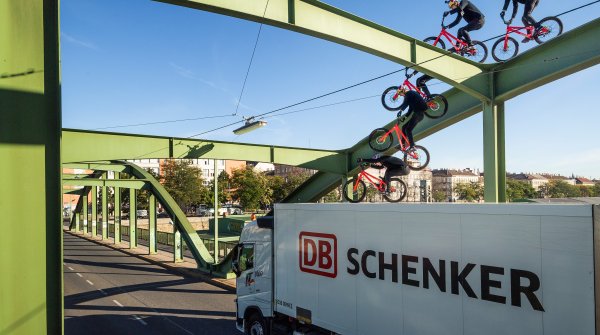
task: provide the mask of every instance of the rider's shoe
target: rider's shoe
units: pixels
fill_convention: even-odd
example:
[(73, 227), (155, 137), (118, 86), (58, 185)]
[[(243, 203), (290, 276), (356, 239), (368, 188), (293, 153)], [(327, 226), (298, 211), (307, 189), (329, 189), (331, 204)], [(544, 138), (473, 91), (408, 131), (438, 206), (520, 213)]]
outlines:
[(527, 43), (531, 41), (532, 40), (528, 37), (526, 37), (520, 42), (523, 43)]

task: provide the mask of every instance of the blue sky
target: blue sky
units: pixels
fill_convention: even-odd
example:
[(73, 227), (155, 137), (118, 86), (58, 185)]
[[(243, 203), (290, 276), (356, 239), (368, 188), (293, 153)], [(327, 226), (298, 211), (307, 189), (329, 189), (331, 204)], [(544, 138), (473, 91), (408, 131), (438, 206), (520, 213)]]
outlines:
[[(72, 128), (179, 137), (186, 137), (205, 132), (253, 115), (264, 113), (402, 68), (400, 65), (363, 52), (312, 37), (264, 25), (261, 34), (237, 115), (233, 117), (259, 29), (259, 24), (216, 14), (145, 0), (62, 0), (61, 5), (61, 35), (63, 106), (63, 127)], [(600, 178), (600, 148), (596, 134), (600, 116), (593, 99), (600, 85), (600, 67), (596, 66), (515, 98), (506, 103), (506, 163), (508, 172), (547, 172)], [(401, 81), (401, 76), (394, 75), (282, 112), (288, 112), (356, 99), (361, 100), (282, 115), (273, 114), (265, 128), (239, 136), (233, 134), (234, 125), (195, 138), (325, 149), (343, 149), (351, 146), (369, 134), (371, 130), (390, 122), (396, 115), (383, 109), (378, 98), (384, 89)], [(447, 8), (442, 0), (410, 1), (411, 6), (400, 5), (403, 1), (328, 0), (324, 2), (385, 26), (420, 39), (439, 33), (440, 14)], [(482, 119), (479, 114), (419, 141), (431, 151), (431, 168), (483, 168)], [(474, 3), (486, 14), (487, 22), (483, 29), (472, 34), (473, 39), (484, 39), (501, 34), (504, 28), (498, 14), (503, 1), (478, 0)], [(537, 18), (556, 14), (587, 3), (592, 0), (554, 1), (544, 0), (533, 15)], [(600, 3), (561, 17), (567, 31), (600, 16)], [(432, 80), (431, 92), (444, 92), (449, 86)], [(149, 122), (162, 122), (154, 125), (121, 127)], [(179, 122), (170, 121), (203, 117), (213, 118)], [(525, 49), (535, 46), (530, 42)]]

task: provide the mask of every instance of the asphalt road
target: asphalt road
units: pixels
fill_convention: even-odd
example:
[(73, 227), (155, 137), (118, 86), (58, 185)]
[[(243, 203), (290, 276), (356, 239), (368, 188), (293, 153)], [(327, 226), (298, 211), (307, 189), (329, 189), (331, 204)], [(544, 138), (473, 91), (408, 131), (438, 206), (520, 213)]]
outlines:
[(240, 334), (235, 327), (235, 294), (207, 283), (173, 274), (163, 268), (112, 249), (69, 234), (64, 234), (64, 284), (65, 334), (107, 334), (111, 335), (126, 334), (197, 334), (226, 335)]

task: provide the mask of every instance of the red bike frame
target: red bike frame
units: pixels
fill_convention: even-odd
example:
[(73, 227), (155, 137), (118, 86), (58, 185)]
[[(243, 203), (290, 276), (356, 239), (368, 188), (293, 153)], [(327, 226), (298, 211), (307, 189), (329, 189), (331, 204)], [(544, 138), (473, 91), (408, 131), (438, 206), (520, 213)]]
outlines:
[[(460, 53), (461, 49), (465, 48), (469, 45), (468, 44), (462, 40), (449, 33), (443, 25), (441, 30), (440, 33), (433, 44), (435, 47), (443, 35), (455, 50), (457, 52), (455, 53)], [(459, 47), (457, 47), (457, 42), (459, 45)]]
[(409, 74), (411, 75), (406, 74), (406, 78), (403, 83), (399, 86), (397, 91), (393, 97), (394, 100), (397, 100), (400, 93), (401, 88), (406, 86), (407, 90), (410, 90), (415, 91), (421, 95), (425, 100), (427, 97), (420, 89), (409, 81), (409, 79), (416, 73)]
[(410, 157), (414, 159), (418, 159), (418, 154), (414, 151), (407, 152), (406, 149), (408, 149), (409, 145), (410, 145), (409, 141), (407, 137), (400, 128), (397, 122), (397, 124), (380, 137), (385, 140), (388, 136), (392, 136), (392, 133), (395, 132), (400, 146), (400, 150), (405, 153)]
[(370, 174), (364, 169), (363, 165), (361, 165), (361, 167), (362, 171), (359, 173), (358, 177), (354, 183), (353, 188), (353, 192), (357, 191), (360, 180), (365, 179), (379, 191), (381, 192), (385, 191), (386, 187), (386, 183), (379, 177), (374, 176)]
[[(504, 45), (503, 49), (506, 50), (508, 46), (508, 38), (510, 34), (515, 33), (526, 37), (530, 39), (534, 38), (533, 34), (535, 30), (535, 27), (530, 25), (531, 26), (513, 26), (507, 25), (506, 33), (505, 36), (504, 41)], [(547, 28), (543, 27), (542, 27), (540, 31), (540, 33), (544, 33), (545, 32)], [(521, 32), (521, 30), (526, 30), (526, 33)]]

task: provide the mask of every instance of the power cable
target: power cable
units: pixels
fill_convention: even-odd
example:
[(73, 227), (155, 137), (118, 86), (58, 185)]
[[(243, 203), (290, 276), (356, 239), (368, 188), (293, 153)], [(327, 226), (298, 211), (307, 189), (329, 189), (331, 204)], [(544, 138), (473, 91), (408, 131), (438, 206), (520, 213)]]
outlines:
[[(247, 70), (243, 83), (243, 85), (236, 105), (236, 109), (233, 115), (234, 116), (236, 116), (238, 112), (239, 105), (241, 104), (241, 101), (245, 87), (253, 61), (256, 50), (263, 26), (262, 19), (260, 23), (258, 33), (255, 42), (251, 57)], [(264, 11), (263, 16), (263, 20), (265, 16), (268, 6), (270, 0), (267, 0)]]
[(182, 119), (172, 120), (161, 121), (142, 123), (125, 125), (96, 128), (92, 129), (93, 130), (102, 130), (120, 128), (131, 127), (151, 125), (158, 124), (174, 123), (179, 122), (190, 121), (194, 121), (206, 119), (212, 119), (217, 118), (230, 117), (230, 115), (215, 115), (217, 116), (212, 116), (193, 118)]

